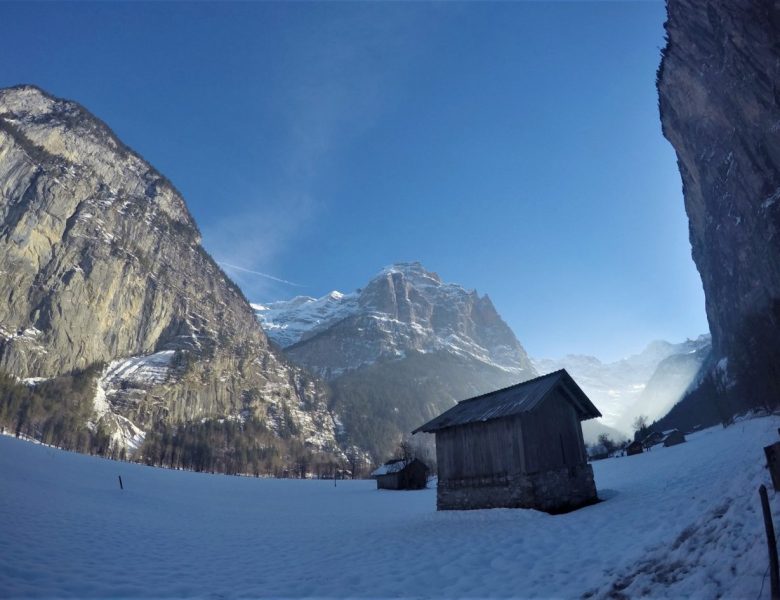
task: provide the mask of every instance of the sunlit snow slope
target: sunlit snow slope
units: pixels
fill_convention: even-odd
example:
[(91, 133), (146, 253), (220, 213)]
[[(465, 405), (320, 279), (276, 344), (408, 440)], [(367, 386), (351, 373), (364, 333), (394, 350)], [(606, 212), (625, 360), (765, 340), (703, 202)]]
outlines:
[[(763, 418), (696, 433), (685, 444), (640, 455), (597, 462), (593, 467), (602, 503), (558, 517), (529, 510), (436, 512), (434, 489), (417, 492), (376, 491), (373, 481), (340, 482), (254, 479), (169, 471), (67, 453), (1, 436), (0, 444), (0, 597), (244, 597), (537, 597), (637, 597), (758, 598), (767, 563), (762, 519), (756, 489), (761, 482), (769, 484), (761, 446), (776, 440), (780, 418)], [(776, 494), (769, 495), (778, 518)], [(124, 479), (124, 492), (118, 488), (117, 475)], [(762, 595), (768, 598), (768, 581)]]

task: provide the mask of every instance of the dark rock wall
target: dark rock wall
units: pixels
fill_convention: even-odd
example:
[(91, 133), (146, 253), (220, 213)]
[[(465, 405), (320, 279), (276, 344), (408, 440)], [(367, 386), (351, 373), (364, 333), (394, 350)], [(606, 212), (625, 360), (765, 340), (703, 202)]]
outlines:
[(776, 308), (780, 297), (780, 70), (780, 3), (766, 0), (705, 2), (700, 0), (668, 0), (667, 44), (658, 74), (659, 107), (664, 134), (676, 151), (683, 187), (693, 258), (702, 278), (713, 345), (715, 374), (720, 389), (729, 389), (751, 380), (771, 383), (777, 376), (772, 366), (780, 338), (780, 313)]

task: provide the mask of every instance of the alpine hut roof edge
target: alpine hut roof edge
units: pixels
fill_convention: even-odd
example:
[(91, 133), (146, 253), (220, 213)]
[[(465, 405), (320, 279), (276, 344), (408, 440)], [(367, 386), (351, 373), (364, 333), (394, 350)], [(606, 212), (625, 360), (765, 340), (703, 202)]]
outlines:
[(603, 416), (564, 368), (543, 376), (478, 396), (460, 401), (453, 407), (416, 429), (412, 433), (424, 432), (431, 433), (450, 427), (477, 422), (482, 422), (523, 413), (532, 410), (542, 402), (555, 387), (562, 383), (566, 399), (572, 404), (579, 415), (581, 421)]

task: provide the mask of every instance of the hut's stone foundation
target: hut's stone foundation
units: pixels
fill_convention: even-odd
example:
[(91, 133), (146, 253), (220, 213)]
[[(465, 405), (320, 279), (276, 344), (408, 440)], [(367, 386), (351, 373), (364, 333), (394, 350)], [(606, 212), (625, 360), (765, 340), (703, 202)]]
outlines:
[(486, 478), (478, 478), (454, 480), (439, 480), (437, 491), (437, 510), (461, 510), (495, 508), (531, 508), (553, 513), (569, 511), (596, 502), (598, 498), (591, 465), (585, 464), (530, 474), (523, 474)]

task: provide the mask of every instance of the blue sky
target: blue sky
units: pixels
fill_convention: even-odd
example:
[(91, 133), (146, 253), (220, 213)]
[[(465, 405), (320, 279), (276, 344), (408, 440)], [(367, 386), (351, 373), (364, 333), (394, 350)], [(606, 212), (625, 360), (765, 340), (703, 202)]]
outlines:
[(444, 278), (488, 294), (532, 356), (586, 353), (612, 360), (639, 350), (652, 339), (678, 340), (707, 331), (701, 282), (691, 259), (680, 181), (673, 150), (661, 135), (654, 80), (663, 40), (664, 6), (660, 2), (450, 3), (0, 3), (5, 50), (0, 54), (0, 86), (34, 82), (56, 95), (80, 101), (177, 185), (203, 232), (205, 246), (217, 260), (298, 284), (294, 285), (227, 268), (252, 300), (263, 301), (359, 288), (380, 268), (395, 261), (418, 260)]

